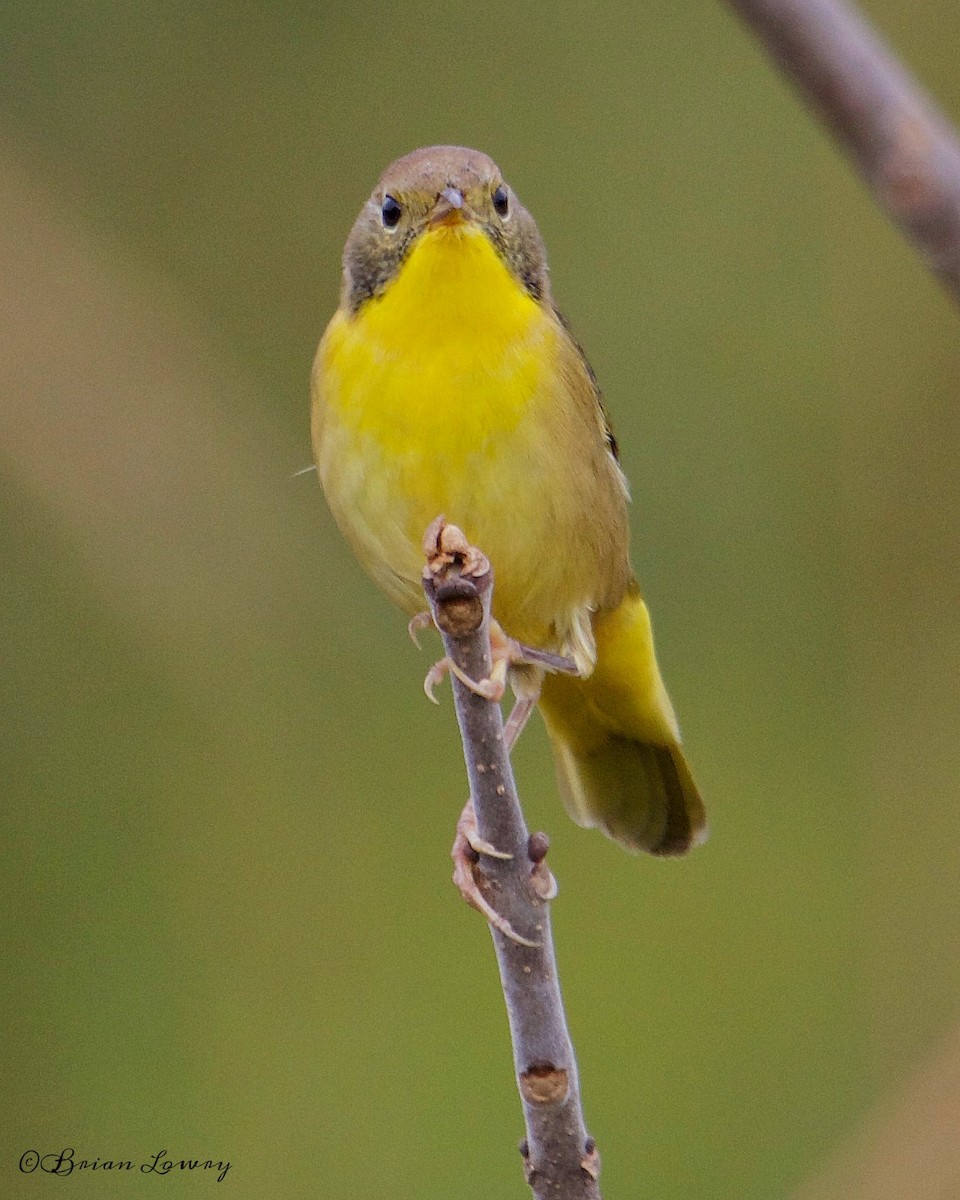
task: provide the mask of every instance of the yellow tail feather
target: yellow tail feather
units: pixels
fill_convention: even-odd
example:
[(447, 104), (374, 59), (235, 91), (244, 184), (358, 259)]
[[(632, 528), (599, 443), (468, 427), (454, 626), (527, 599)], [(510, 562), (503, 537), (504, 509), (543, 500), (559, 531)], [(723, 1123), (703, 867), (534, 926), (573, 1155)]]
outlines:
[(598, 660), (591, 676), (582, 679), (549, 674), (544, 682), (540, 705), (553, 746), (561, 795), (572, 817), (581, 825), (597, 826), (626, 847), (662, 855), (680, 855), (705, 839), (706, 823), (702, 801), (682, 752), (676, 719), (657, 666), (648, 611), (634, 585), (616, 609), (593, 618)]

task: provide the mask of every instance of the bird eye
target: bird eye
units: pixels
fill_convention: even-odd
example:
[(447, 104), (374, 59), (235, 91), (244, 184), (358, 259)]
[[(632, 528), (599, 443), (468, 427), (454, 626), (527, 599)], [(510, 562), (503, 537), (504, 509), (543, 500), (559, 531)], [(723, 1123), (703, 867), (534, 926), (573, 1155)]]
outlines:
[(492, 197), (493, 206), (498, 215), (502, 217), (506, 217), (509, 210), (509, 199), (508, 192), (505, 186), (499, 185), (494, 191)]
[(382, 222), (385, 227), (389, 229), (393, 229), (398, 225), (402, 212), (401, 205), (394, 197), (387, 195), (384, 199), (382, 204), (381, 213)]

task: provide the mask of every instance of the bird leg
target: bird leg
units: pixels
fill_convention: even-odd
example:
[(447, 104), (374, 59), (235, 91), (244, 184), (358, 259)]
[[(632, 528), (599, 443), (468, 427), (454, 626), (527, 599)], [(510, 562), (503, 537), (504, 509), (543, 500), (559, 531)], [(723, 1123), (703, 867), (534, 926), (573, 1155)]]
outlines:
[[(501, 851), (479, 836), (474, 801), (469, 797), (457, 822), (455, 840), (450, 854), (454, 864), (453, 880), (466, 902), (478, 911), (496, 928), (512, 940), (523, 945), (535, 945), (519, 935), (506, 920), (492, 906), (483, 894), (475, 867), (483, 855), (500, 859), (510, 859), (511, 855)], [(518, 698), (504, 727), (504, 743), (509, 754), (515, 744), (536, 704), (539, 694), (539, 687), (536, 693)]]
[(448, 673), (454, 676), (473, 693), (489, 701), (499, 702), (505, 692), (505, 685), (491, 677), (476, 681), (469, 677), (448, 655), (434, 663), (425, 677), (423, 686), (426, 695), (434, 704), (440, 704), (434, 693), (434, 688)]
[(465, 805), (458, 820), (455, 839), (451, 854), (454, 865), (453, 881), (468, 904), (482, 914), (488, 923), (517, 944), (534, 947), (538, 944), (519, 935), (506, 918), (496, 911), (484, 895), (480, 882), (483, 878), (475, 869), (482, 855), (502, 859), (509, 859), (513, 856), (500, 851), (479, 837), (474, 803), (471, 797)]
[(516, 701), (504, 726), (504, 741), (507, 752), (511, 752), (526, 724), (539, 698), (540, 689), (538, 685), (536, 693), (519, 697)]
[[(497, 621), (490, 620), (491, 671), (485, 679), (473, 680), (448, 655), (435, 663), (424, 678), (424, 690), (430, 700), (438, 704), (433, 688), (449, 673), (471, 691), (489, 701), (499, 703), (505, 692), (510, 669), (514, 666), (533, 666), (545, 671), (575, 675), (579, 672), (572, 659), (528, 646), (508, 636)], [(454, 865), (453, 881), (468, 904), (481, 913), (492, 926), (519, 945), (533, 946), (537, 944), (519, 935), (507, 920), (491, 905), (481, 885), (490, 885), (476, 868), (482, 856), (504, 860), (512, 857), (479, 836), (474, 801), (469, 797), (458, 819), (451, 857)], [(512, 750), (539, 698), (539, 685), (536, 690), (519, 696), (504, 726), (503, 739), (508, 753)], [(413, 617), (408, 627), (411, 638), (419, 649), (418, 633), (434, 623), (430, 612), (422, 612)]]
[[(453, 675), (472, 692), (490, 701), (499, 702), (505, 693), (509, 671), (512, 666), (534, 666), (553, 673), (576, 675), (578, 670), (573, 660), (565, 656), (531, 647), (508, 636), (496, 620), (490, 620), (491, 671), (485, 679), (473, 680), (460, 669), (448, 655), (430, 667), (424, 681), (424, 690), (429, 699), (435, 703), (434, 688), (448, 673)], [(424, 613), (413, 617), (408, 628), (413, 639), (417, 643), (417, 633), (431, 623), (430, 614)]]

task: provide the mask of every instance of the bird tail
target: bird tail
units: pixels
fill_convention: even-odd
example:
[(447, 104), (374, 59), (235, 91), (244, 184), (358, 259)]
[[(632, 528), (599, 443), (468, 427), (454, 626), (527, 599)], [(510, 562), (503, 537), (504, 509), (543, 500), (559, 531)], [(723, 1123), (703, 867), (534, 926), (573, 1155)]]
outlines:
[(598, 658), (593, 673), (587, 678), (547, 675), (539, 702), (553, 746), (561, 795), (573, 819), (583, 826), (598, 826), (625, 847), (664, 856), (683, 854), (706, 837), (704, 806), (682, 751), (677, 722), (656, 661), (648, 610), (635, 583), (616, 609), (593, 616)]

